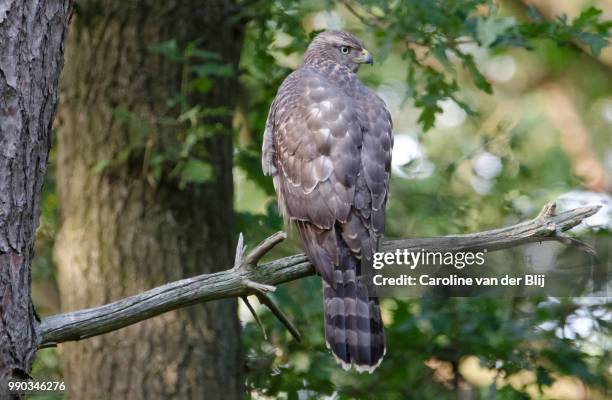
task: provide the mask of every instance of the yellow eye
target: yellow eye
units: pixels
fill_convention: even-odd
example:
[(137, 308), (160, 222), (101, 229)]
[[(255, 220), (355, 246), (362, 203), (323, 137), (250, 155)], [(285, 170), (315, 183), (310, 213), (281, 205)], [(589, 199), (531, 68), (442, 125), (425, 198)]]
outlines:
[(350, 50), (350, 48), (346, 46), (341, 46), (340, 48), (340, 52), (343, 54), (349, 54)]

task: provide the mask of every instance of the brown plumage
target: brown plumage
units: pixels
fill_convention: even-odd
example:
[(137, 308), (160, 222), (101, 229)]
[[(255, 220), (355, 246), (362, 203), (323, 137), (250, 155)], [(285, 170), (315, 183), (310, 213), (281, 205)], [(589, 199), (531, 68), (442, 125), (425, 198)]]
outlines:
[(286, 221), (291, 221), (297, 226), (307, 255), (323, 279), (325, 316), (325, 334), (327, 345), (345, 369), (353, 366), (358, 370), (371, 372), (378, 366), (385, 352), (385, 341), (378, 300), (369, 296), (365, 280), (361, 273), (361, 263), (371, 262), (372, 253), (377, 251), (384, 231), (386, 202), (388, 198), (392, 142), (392, 120), (384, 102), (359, 81), (356, 73), (360, 64), (372, 62), (372, 58), (358, 39), (346, 32), (326, 31), (314, 38), (305, 55), (301, 67), (288, 76), (280, 87), (271, 107), (264, 135), (262, 161), (264, 173), (272, 175), (280, 209)]

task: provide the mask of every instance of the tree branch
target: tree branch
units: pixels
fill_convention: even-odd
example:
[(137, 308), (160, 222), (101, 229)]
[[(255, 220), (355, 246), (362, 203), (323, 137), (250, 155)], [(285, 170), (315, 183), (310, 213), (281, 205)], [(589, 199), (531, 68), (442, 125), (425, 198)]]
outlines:
[[(257, 265), (260, 258), (287, 236), (284, 232), (279, 232), (266, 239), (244, 258), (244, 247), (240, 238), (234, 267), (225, 271), (181, 280), (163, 285), (145, 292), (98, 307), (55, 315), (44, 319), (40, 325), (41, 339), (40, 347), (48, 347), (63, 342), (83, 339), (113, 331), (150, 318), (165, 312), (190, 305), (219, 299), (257, 295), (265, 305), (269, 299), (261, 294), (274, 289), (276, 285), (314, 274), (314, 269), (305, 256), (301, 254), (283, 258)], [(404, 249), (411, 251), (430, 250), (459, 251), (485, 249), (489, 251), (509, 248), (532, 242), (555, 241), (590, 249), (583, 243), (562, 234), (599, 210), (601, 206), (591, 206), (574, 209), (555, 215), (554, 204), (548, 203), (536, 218), (503, 228), (469, 234), (439, 237), (406, 239), (386, 241), (382, 246), (385, 251)], [(276, 306), (267, 304), (295, 336), (300, 337), (298, 332)]]
[[(563, 15), (568, 13), (568, 5), (576, 7), (574, 10), (577, 15), (583, 6), (583, 3), (576, 2), (575, 4), (564, 2), (545, 0), (519, 0), (526, 7), (532, 7), (547, 20), (553, 20), (558, 16)], [(602, 52), (599, 56), (595, 56), (589, 49), (587, 45), (578, 41), (573, 41), (572, 43), (575, 48), (587, 55), (591, 56), (593, 60), (608, 68), (612, 68), (612, 51), (609, 47), (602, 50)], [(603, 8), (604, 12), (609, 11), (609, 7), (597, 7), (599, 8)]]

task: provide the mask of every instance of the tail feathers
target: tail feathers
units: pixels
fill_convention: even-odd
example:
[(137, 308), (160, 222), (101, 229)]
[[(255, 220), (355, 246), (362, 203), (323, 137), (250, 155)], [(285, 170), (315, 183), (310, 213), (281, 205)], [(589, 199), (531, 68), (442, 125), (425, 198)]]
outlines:
[(383, 325), (378, 300), (369, 297), (367, 287), (361, 280), (357, 273), (360, 261), (350, 254), (348, 248), (339, 248), (340, 254), (340, 265), (334, 269), (334, 287), (324, 280), (325, 332), (327, 346), (344, 369), (349, 369), (353, 367), (360, 372), (367, 371), (371, 374), (381, 362), (386, 351)]
[[(338, 284), (334, 290), (328, 283), (324, 282), (325, 310), (325, 333), (327, 346), (332, 352), (337, 361), (347, 370), (353, 367), (360, 372), (366, 371), (372, 373), (380, 364), (386, 352), (383, 327), (378, 302), (374, 299), (368, 299), (366, 290), (360, 290), (356, 292), (362, 292), (351, 298), (348, 294), (350, 290), (347, 286)], [(364, 284), (358, 283), (359, 287), (365, 288)], [(361, 295), (364, 291), (366, 296)]]
[(360, 372), (373, 372), (381, 362), (386, 351), (383, 327), (378, 299), (369, 297), (366, 284), (361, 281), (361, 262), (367, 262), (363, 256), (361, 261), (352, 253), (346, 241), (336, 229), (324, 230), (304, 221), (296, 221), (307, 255), (323, 279), (325, 318), (325, 331), (326, 343), (339, 363), (346, 369), (353, 367)]

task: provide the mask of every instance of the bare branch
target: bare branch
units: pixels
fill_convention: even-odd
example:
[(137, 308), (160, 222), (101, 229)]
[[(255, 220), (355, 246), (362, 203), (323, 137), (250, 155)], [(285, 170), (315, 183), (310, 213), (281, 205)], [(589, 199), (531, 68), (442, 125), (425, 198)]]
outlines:
[(251, 252), (244, 258), (244, 263), (249, 266), (257, 265), (261, 258), (275, 246), (287, 238), (287, 234), (284, 232), (277, 232), (263, 241)]
[(265, 341), (266, 339), (267, 341), (267, 336), (264, 325), (263, 324), (260, 319), (255, 310), (252, 306), (248, 300), (248, 297), (245, 296), (241, 297), (241, 298), (254, 318), (258, 326), (262, 332)]
[(526, 221), (507, 227), (469, 234), (427, 238), (417, 238), (387, 241), (383, 245), (383, 250), (388, 251), (399, 249), (405, 249), (415, 251), (422, 249), (430, 250), (459, 251), (486, 249), (492, 251), (514, 247), (528, 243), (559, 240), (559, 234), (577, 225), (585, 219), (595, 214), (602, 206), (591, 206), (578, 208), (555, 215), (546, 209), (551, 207), (547, 204), (541, 212), (539, 216), (532, 220)]
[(240, 233), (239, 236), (237, 245), (235, 253), (234, 269), (236, 269), (240, 268), (243, 261), (245, 250), (246, 252), (246, 245), (244, 245), (244, 237), (242, 233)]
[(260, 302), (268, 307), (273, 314), (279, 319), (297, 341), (300, 342), (301, 340), (301, 336), (299, 332), (295, 326), (291, 322), (288, 318), (270, 297), (265, 293), (261, 293), (257, 295)]
[(372, 27), (384, 28), (384, 24), (374, 16), (370, 14), (368, 17), (364, 16), (363, 13), (358, 11), (355, 6), (351, 1), (347, 0), (341, 0), (340, 3), (344, 5), (347, 10), (354, 16), (363, 24), (367, 26)]
[[(98, 307), (60, 314), (46, 318), (42, 322), (40, 328), (42, 340), (40, 346), (52, 346), (56, 343), (83, 339), (113, 331), (171, 310), (194, 304), (225, 298), (240, 297), (256, 294), (285, 325), (295, 337), (299, 339), (299, 334), (283, 313), (277, 313), (278, 307), (265, 295), (265, 291), (272, 291), (276, 285), (314, 274), (314, 269), (304, 255), (300, 254), (279, 259), (254, 267), (264, 254), (285, 238), (285, 234), (280, 232), (265, 240), (244, 258), (243, 240), (239, 240), (240, 257), (236, 259), (236, 265), (226, 271), (180, 280)], [(593, 206), (578, 208), (555, 215), (552, 205), (547, 205), (537, 218), (507, 227), (470, 234), (440, 237), (420, 238), (386, 241), (383, 245), (383, 250), (405, 249), (415, 251), (421, 250), (458, 251), (485, 249), (489, 251), (509, 248), (532, 242), (557, 241), (568, 244), (576, 244), (576, 239), (567, 240), (567, 236), (561, 234), (597, 212), (601, 206)]]

